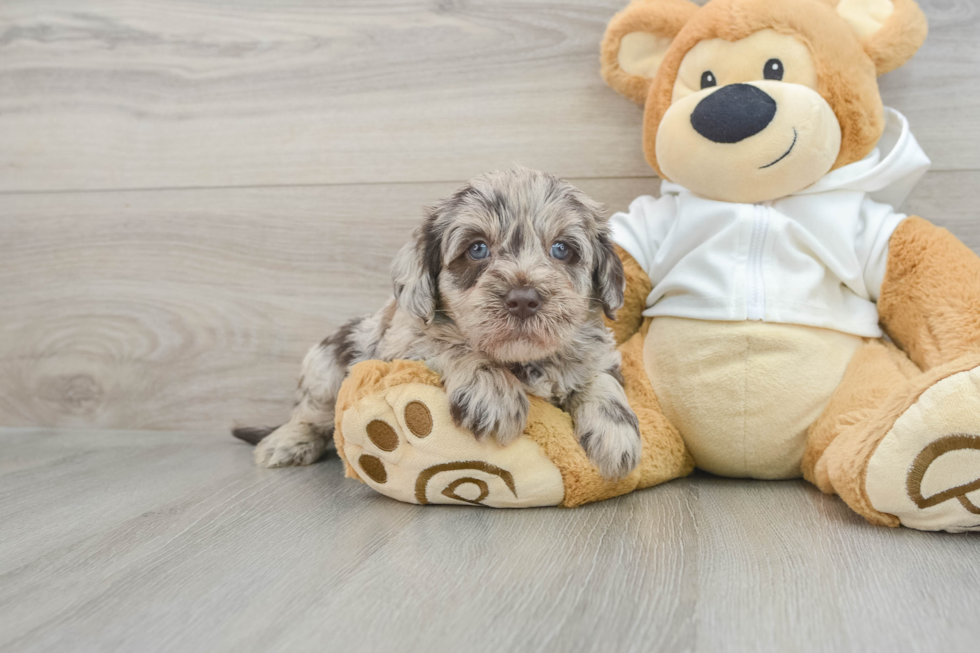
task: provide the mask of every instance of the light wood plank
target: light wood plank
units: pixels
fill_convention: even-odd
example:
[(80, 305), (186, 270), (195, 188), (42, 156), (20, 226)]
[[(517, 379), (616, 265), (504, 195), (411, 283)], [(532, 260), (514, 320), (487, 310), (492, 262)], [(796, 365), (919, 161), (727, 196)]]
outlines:
[[(598, 46), (605, 23), (627, 0), (529, 0), (519, 3), (433, 3), (425, 0), (265, 3), (222, 4), (206, 0), (88, 3), (81, 7), (73, 0), (6, 0), (0, 7), (0, 190), (106, 189), (458, 180), (517, 161), (568, 177), (624, 177), (650, 175), (640, 150), (641, 110), (605, 87), (598, 73)], [(883, 98), (909, 116), (915, 133), (940, 170), (980, 169), (980, 123), (973, 118), (980, 96), (980, 42), (976, 38), (980, 17), (976, 2), (929, 0), (922, 3), (931, 21), (930, 39), (913, 62), (883, 79)]]
[(391, 651), (561, 651), (750, 650), (973, 651), (980, 631), (975, 609), (980, 597), (980, 555), (973, 538), (871, 527), (840, 503), (801, 482), (754, 482), (697, 476), (581, 509), (488, 510), (465, 507), (414, 507), (389, 500), (343, 476), (337, 459), (304, 469), (266, 470), (251, 467), (249, 447), (214, 433), (0, 430), (0, 524), (0, 650), (33, 653), (44, 651)]
[[(328, 187), (52, 194), (0, 195), (0, 233), (4, 233), (4, 262), (0, 277), (0, 425), (167, 429), (227, 429), (233, 421), (276, 424), (287, 417), (299, 363), (306, 349), (351, 317), (371, 311), (389, 297), (389, 261), (421, 218), (421, 207), (457, 188), (456, 183)], [(980, 184), (980, 173), (930, 173), (909, 200), (909, 209), (950, 228), (974, 248), (980, 249), (980, 228), (976, 220), (976, 189)], [(573, 181), (615, 210), (625, 208), (635, 196), (659, 191), (655, 178)]]
[(707, 477), (697, 482), (700, 513), (699, 596), (709, 598), (698, 605), (695, 617), (700, 626), (698, 647), (705, 650), (809, 651), (968, 651), (973, 645), (952, 633), (970, 631), (980, 598), (980, 590), (963, 586), (980, 580), (980, 552), (974, 538), (871, 526), (834, 497), (828, 497), (803, 481), (777, 482)]

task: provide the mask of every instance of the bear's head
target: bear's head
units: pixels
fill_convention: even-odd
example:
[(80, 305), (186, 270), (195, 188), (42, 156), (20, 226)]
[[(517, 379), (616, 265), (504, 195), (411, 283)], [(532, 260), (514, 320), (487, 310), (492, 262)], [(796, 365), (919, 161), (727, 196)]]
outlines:
[(636, 0), (611, 20), (602, 43), (602, 75), (611, 87), (645, 106), (643, 146), (648, 163), (663, 177), (711, 199), (750, 203), (770, 200), (803, 190), (832, 170), (862, 159), (873, 150), (885, 127), (877, 77), (904, 64), (919, 49), (928, 31), (925, 18), (913, 0), (712, 0), (700, 8), (687, 0)]

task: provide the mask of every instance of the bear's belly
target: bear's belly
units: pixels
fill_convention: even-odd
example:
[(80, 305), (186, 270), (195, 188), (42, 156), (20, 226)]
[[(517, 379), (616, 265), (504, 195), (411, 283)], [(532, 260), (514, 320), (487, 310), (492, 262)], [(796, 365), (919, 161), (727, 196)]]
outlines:
[(665, 415), (679, 430), (699, 468), (718, 475), (767, 479), (793, 478), (801, 475), (800, 466), (805, 447), (807, 429), (823, 411), (857, 348), (866, 340), (861, 337), (820, 328), (761, 322), (718, 322), (669, 317), (655, 317), (645, 341), (644, 364)]

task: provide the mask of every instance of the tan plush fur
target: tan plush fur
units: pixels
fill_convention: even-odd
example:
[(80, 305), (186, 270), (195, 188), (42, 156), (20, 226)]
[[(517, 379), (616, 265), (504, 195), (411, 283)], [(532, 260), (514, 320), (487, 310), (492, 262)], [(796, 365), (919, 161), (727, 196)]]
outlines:
[(622, 94), (640, 104), (646, 101), (651, 80), (642, 76), (629, 74), (621, 69), (618, 62), (619, 51), (623, 37), (630, 33), (643, 32), (664, 37), (675, 37), (699, 8), (686, 0), (639, 0), (615, 16), (608, 25), (601, 47), (601, 73), (608, 84)]
[(827, 329), (754, 321), (708, 321), (665, 316), (654, 318), (644, 344), (644, 365), (663, 412), (681, 434), (699, 469), (727, 477), (774, 479), (799, 477), (809, 427), (819, 416), (864, 338)]
[(633, 257), (617, 245), (615, 249), (623, 264), (626, 283), (623, 307), (617, 312), (615, 321), (605, 317), (605, 324), (612, 330), (617, 344), (622, 344), (636, 333), (643, 323), (643, 312), (646, 307), (646, 300), (653, 287), (647, 275)]
[(980, 351), (980, 258), (950, 233), (918, 217), (911, 217), (902, 222), (891, 237), (887, 271), (878, 305), (882, 325), (891, 338), (905, 350), (916, 364), (926, 370), (972, 352)]
[(440, 376), (417, 361), (398, 360), (390, 362), (372, 360), (360, 363), (354, 366), (341, 387), (336, 404), (336, 422), (334, 435), (337, 451), (344, 463), (345, 476), (361, 480), (354, 468), (344, 455), (344, 438), (341, 426), (344, 412), (357, 402), (371, 395), (383, 392), (396, 386), (414, 383), (441, 387)]
[[(537, 443), (545, 454), (560, 470), (565, 486), (564, 506), (572, 507), (613, 497), (689, 474), (693, 468), (693, 462), (677, 432), (663, 416), (643, 366), (642, 357), (643, 335), (639, 333), (621, 347), (626, 394), (639, 419), (644, 445), (641, 461), (637, 468), (625, 478), (615, 481), (604, 478), (590, 462), (572, 435), (572, 424), (569, 415), (539, 398), (533, 397), (525, 436)], [(334, 436), (338, 453), (343, 460), (347, 477), (362, 480), (354, 467), (344, 454), (345, 443), (342, 425), (344, 413), (360, 400), (397, 386), (413, 383), (440, 387), (439, 377), (422, 363), (415, 361), (367, 361), (354, 366), (343, 386), (337, 404), (337, 421)]]
[(689, 474), (693, 469), (694, 463), (680, 435), (663, 414), (643, 363), (643, 345), (651, 321), (648, 317), (638, 333), (620, 347), (622, 358), (622, 370), (627, 397), (639, 420), (644, 445), (637, 488), (649, 487), (671, 479)]
[[(971, 354), (914, 377), (903, 384), (899, 377), (907, 368), (904, 363), (878, 361), (878, 366), (869, 366), (853, 378), (854, 382), (841, 392), (859, 394), (859, 399), (866, 399), (872, 409), (866, 416), (858, 415), (859, 419), (853, 427), (843, 429), (829, 445), (817, 462), (812, 473), (812, 480), (822, 491), (839, 495), (850, 507), (873, 524), (894, 527), (899, 525), (898, 517), (880, 512), (873, 507), (865, 489), (865, 482), (868, 464), (878, 445), (895, 423), (924, 392), (940, 381), (954, 374), (980, 366), (980, 354)], [(870, 402), (875, 391), (886, 395), (889, 382), (897, 383), (885, 400), (875, 405)], [(899, 371), (889, 370), (890, 364), (899, 367)], [(886, 379), (876, 378), (879, 373)]]
[(855, 355), (841, 383), (824, 412), (810, 430), (803, 468), (804, 476), (823, 491), (840, 495), (854, 510), (876, 525), (899, 526), (898, 518), (873, 509), (864, 487), (867, 465), (876, 448), (898, 418), (929, 388), (947, 377), (980, 365), (980, 259), (947, 231), (914, 216), (902, 222), (891, 238), (887, 273), (878, 304), (882, 325), (904, 352), (891, 344), (871, 341)]
[[(882, 75), (904, 65), (922, 45), (928, 33), (928, 27), (926, 18), (914, 0), (891, 0), (894, 10), (881, 29), (868, 37), (860, 40), (864, 50), (876, 65), (878, 75)], [(840, 4), (840, 0), (825, 0), (829, 4), (835, 7)]]
[(821, 415), (810, 427), (807, 437), (807, 447), (803, 457), (802, 470), (805, 479), (819, 486), (823, 491), (831, 491), (828, 485), (819, 483), (815, 475), (815, 469), (818, 461), (832, 441), (842, 432), (868, 419), (892, 392), (904, 387), (909, 379), (919, 374), (920, 370), (894, 345), (877, 340), (869, 340), (855, 353), (839, 385)]

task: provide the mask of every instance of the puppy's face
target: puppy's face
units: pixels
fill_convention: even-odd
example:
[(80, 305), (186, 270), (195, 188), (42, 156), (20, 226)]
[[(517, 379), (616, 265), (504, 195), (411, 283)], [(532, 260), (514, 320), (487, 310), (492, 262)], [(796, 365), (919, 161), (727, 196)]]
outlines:
[[(394, 267), (397, 298), (403, 307), (429, 321), (452, 320), (469, 345), (499, 362), (526, 362), (546, 357), (570, 342), (580, 326), (601, 309), (611, 316), (623, 302), (623, 270), (612, 248), (600, 207), (572, 186), (547, 174), (521, 169), (480, 176), (432, 209), (414, 244), (407, 246)], [(427, 278), (412, 280), (415, 273)]]

